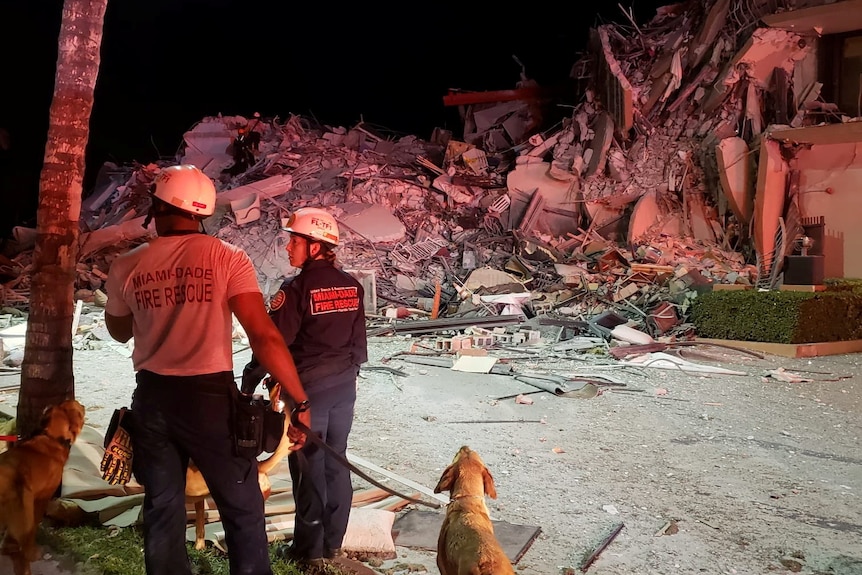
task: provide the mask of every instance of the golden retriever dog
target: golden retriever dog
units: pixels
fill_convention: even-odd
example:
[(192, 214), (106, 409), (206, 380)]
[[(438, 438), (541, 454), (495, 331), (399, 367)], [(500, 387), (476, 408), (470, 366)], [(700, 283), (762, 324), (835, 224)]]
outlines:
[(493, 478), (479, 455), (467, 446), (462, 446), (443, 473), (433, 492), (438, 493), (447, 491), (451, 494), (439, 535), (436, 561), (441, 575), (513, 575), (514, 571), (510, 561), (497, 540), (484, 498), (486, 494), (492, 498), (497, 496)]
[(55, 406), (47, 408), (42, 417), (39, 434), (15, 444), (8, 450), (0, 454), (0, 531), (6, 531), (0, 552), (11, 557), (15, 575), (31, 575), (30, 563), (35, 559), (37, 549), (35, 539), (38, 526), (44, 516), (47, 504), (52, 500), (61, 483), (64, 468), (69, 456), (71, 447), (83, 428), (85, 412), (85, 407), (75, 400), (67, 400)]
[[(194, 503), (195, 515), (195, 541), (194, 548), (200, 550), (205, 549), (205, 501), (210, 492), (200, 471), (191, 460), (187, 470), (185, 491), (186, 503)], [(271, 483), (268, 476), (290, 451), (293, 443), (287, 436), (287, 420), (284, 427), (284, 433), (276, 450), (265, 459), (258, 462), (258, 481), (265, 500), (271, 495)], [(275, 410), (279, 404), (280, 385), (275, 385), (270, 392), (271, 404)]]

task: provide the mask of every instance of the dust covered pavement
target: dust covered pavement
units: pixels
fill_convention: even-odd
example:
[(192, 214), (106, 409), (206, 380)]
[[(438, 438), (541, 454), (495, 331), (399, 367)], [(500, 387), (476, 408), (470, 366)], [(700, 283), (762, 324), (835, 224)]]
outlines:
[[(385, 371), (362, 370), (350, 451), (402, 477), (432, 488), (459, 447), (466, 444), (481, 454), (495, 478), (499, 499), (487, 501), (493, 518), (515, 524), (540, 526), (541, 533), (516, 564), (517, 572), (530, 575), (561, 573), (578, 567), (585, 556), (619, 523), (626, 525), (588, 570), (595, 574), (796, 572), (837, 575), (862, 574), (862, 454), (859, 449), (862, 403), (859, 354), (798, 360), (769, 356), (762, 360), (732, 351), (702, 347), (684, 351), (688, 360), (746, 372), (745, 376), (720, 376), (647, 368), (615, 368), (614, 377), (626, 382), (626, 391), (607, 391), (589, 400), (542, 394), (509, 376), (468, 373), (398, 361), (397, 353), (409, 349), (411, 338), (371, 338), (369, 366), (381, 366), (381, 358), (392, 357), (385, 365), (407, 372), (406, 378)], [(76, 397), (87, 406), (88, 423), (103, 431), (115, 406), (128, 405), (134, 384), (130, 360), (107, 344), (99, 349), (75, 350)], [(394, 575), (418, 568), (437, 574), (433, 552), (398, 547), (399, 557), (375, 568)], [(513, 360), (520, 371), (583, 372), (586, 360), (539, 357)], [(51, 560), (34, 563), (34, 575), (71, 573)], [(17, 394), (0, 393), (0, 409), (14, 411)], [(793, 376), (764, 375), (781, 367), (809, 381), (787, 382)], [(532, 405), (500, 398), (526, 393)], [(247, 351), (236, 354), (237, 373), (247, 358)], [(406, 487), (379, 475), (397, 491)]]
[[(859, 499), (862, 488), (862, 454), (858, 449), (862, 403), (858, 354), (796, 361), (769, 355), (763, 360), (734, 352), (702, 347), (684, 352), (690, 360), (747, 372), (747, 376), (714, 376), (659, 369), (617, 370), (614, 376), (627, 381), (627, 392), (607, 392), (588, 401), (534, 393), (532, 406), (495, 398), (526, 392), (525, 385), (504, 376), (457, 373), (443, 369), (390, 362), (411, 374), (401, 379), (371, 373), (361, 380), (357, 422), (350, 448), (403, 476), (432, 486), (459, 446), (466, 443), (481, 454), (496, 479), (498, 499), (488, 501), (492, 517), (512, 523), (541, 526), (542, 533), (516, 565), (520, 573), (549, 574), (575, 567), (620, 521), (626, 526), (588, 571), (601, 574), (648, 573), (748, 573), (785, 572), (862, 574), (862, 513)], [(533, 370), (578, 371), (578, 361), (542, 359), (518, 363)], [(762, 375), (782, 367), (818, 381), (790, 383)], [(406, 348), (406, 344), (390, 343), (388, 354)], [(381, 345), (376, 344), (373, 361), (380, 357)]]

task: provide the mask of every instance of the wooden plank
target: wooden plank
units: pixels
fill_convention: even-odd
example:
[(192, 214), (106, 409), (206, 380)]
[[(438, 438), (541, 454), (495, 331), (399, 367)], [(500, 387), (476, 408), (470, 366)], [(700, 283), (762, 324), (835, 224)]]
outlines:
[(674, 273), (675, 269), (673, 266), (666, 265), (633, 263), (630, 267), (632, 272), (649, 273)]
[[(399, 511), (411, 503), (409, 501), (398, 496), (393, 495), (379, 501), (363, 506), (368, 509), (381, 509), (395, 512)], [(420, 493), (413, 493), (411, 494), (405, 494), (415, 499), (420, 499)]]
[(353, 506), (358, 506), (367, 505), (371, 503), (377, 502), (388, 497), (390, 494), (386, 491), (377, 487), (369, 488), (365, 490), (355, 491), (353, 496), (352, 503)]
[(733, 291), (748, 290), (753, 289), (754, 286), (750, 285), (738, 284), (713, 284), (713, 291)]
[(713, 343), (733, 347), (752, 350), (790, 358), (803, 358), (818, 357), (830, 355), (837, 355), (862, 352), (862, 340), (854, 340), (834, 342), (826, 342), (799, 344), (785, 344), (766, 342), (756, 342), (703, 338), (698, 337), (695, 341), (706, 343)]
[[(371, 487), (354, 491), (351, 506), (390, 509), (397, 507), (396, 503), (400, 501), (403, 507), (410, 503), (406, 500), (397, 496), (392, 496), (385, 490), (375, 487)], [(281, 515), (292, 515), (295, 510), (295, 504), (292, 492), (273, 493), (264, 503), (266, 516)], [(219, 512), (211, 496), (207, 496), (204, 500), (205, 519), (207, 523), (215, 522), (220, 520)], [(194, 522), (195, 518), (194, 504), (187, 501), (186, 505), (187, 521)]]
[(381, 474), (412, 488), (429, 497), (446, 505), (450, 502), (449, 497), (435, 493), (430, 489), (409, 479), (400, 476), (382, 468), (371, 462), (361, 457), (348, 452), (347, 457), (351, 463), (357, 466), (366, 468)]

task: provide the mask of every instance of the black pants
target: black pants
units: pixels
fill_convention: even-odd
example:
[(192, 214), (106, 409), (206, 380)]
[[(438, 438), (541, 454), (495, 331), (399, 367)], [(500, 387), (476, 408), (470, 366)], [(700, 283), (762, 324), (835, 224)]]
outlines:
[[(340, 549), (347, 527), (353, 495), (350, 471), (321, 448), (307, 440), (303, 450), (289, 454), (288, 459), (296, 502), (296, 516), (293, 540), (297, 555), (309, 559), (323, 558), (326, 550)], [(342, 456), (346, 456), (348, 438), (353, 422), (356, 393), (356, 372), (352, 367), (349, 372), (340, 376), (341, 381), (335, 386), (316, 393), (313, 383), (306, 389), (311, 406), (311, 430)]]
[(135, 424), (132, 435), (134, 475), (145, 488), (143, 512), (145, 565), (148, 575), (191, 575), (186, 545), (185, 479), (189, 458), (199, 467), (217, 507), (224, 527), (231, 575), (271, 575), (263, 500), (258, 481), (256, 460), (234, 456), (231, 428), (231, 408), (235, 386), (232, 372), (226, 372), (190, 377), (164, 376), (141, 370), (137, 375), (137, 385), (132, 403)]

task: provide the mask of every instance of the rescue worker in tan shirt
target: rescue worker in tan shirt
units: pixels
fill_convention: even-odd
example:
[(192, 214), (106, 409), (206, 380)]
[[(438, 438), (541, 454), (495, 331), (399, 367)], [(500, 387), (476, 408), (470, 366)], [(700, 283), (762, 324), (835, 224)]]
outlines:
[[(133, 363), (137, 384), (131, 406), (134, 417), (132, 435), (134, 477), (145, 487), (143, 511), (145, 564), (148, 575), (192, 575), (186, 548), (185, 476), (190, 457), (199, 468), (214, 499), (224, 525), (231, 575), (271, 575), (263, 500), (257, 478), (257, 461), (234, 452), (231, 415), (237, 389), (233, 373), (232, 346), (232, 313), (247, 332), (253, 352), (282, 385), (283, 393), (295, 404), (309, 405), (294, 364), (282, 337), (267, 314), (253, 265), (245, 251), (202, 232), (201, 220), (213, 213), (216, 199), (214, 183), (195, 166), (183, 165), (164, 168), (155, 180), (149, 217), (154, 218), (158, 237), (116, 258), (110, 268), (107, 281), (106, 323), (110, 334), (123, 343), (134, 337)], [(300, 448), (306, 437), (292, 425), (287, 432)], [(305, 426), (312, 423), (309, 409), (295, 415)]]

